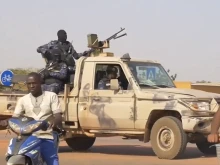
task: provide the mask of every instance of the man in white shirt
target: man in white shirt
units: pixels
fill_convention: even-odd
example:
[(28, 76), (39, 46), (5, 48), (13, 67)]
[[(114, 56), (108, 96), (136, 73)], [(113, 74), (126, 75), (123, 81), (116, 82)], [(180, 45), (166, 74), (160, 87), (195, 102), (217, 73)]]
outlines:
[(61, 107), (57, 94), (47, 91), (42, 91), (41, 86), (42, 80), (40, 74), (33, 72), (28, 75), (27, 82), (27, 86), (30, 93), (20, 98), (17, 103), (13, 116), (14, 117), (18, 117), (21, 115), (23, 115), (34, 118), (36, 120), (44, 120), (48, 121), (51, 125), (50, 129), (49, 129), (45, 131), (39, 131), (35, 133), (35, 136), (42, 139), (43, 143), (42, 141), (41, 150), (42, 156), (47, 165), (59, 165), (59, 161), (58, 156), (57, 149), (55, 146), (54, 140), (52, 132), (52, 128), (57, 126), (61, 128), (62, 130), (62, 117), (61, 113), (62, 113)]

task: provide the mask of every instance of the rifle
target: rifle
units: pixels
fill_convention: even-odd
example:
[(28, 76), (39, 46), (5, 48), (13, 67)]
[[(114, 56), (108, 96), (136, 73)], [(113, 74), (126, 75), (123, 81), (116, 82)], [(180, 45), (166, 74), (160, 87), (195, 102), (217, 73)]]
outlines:
[[(37, 72), (40, 74), (45, 70), (47, 69), (48, 70), (54, 69), (52, 68), (58, 64), (59, 63), (49, 63), (49, 65), (46, 65), (46, 67)], [(26, 85), (26, 81), (25, 80), (24, 85)]]
[(49, 65), (48, 65), (44, 68), (42, 69), (38, 72), (39, 74), (43, 72), (43, 71), (47, 69), (48, 70), (54, 69), (52, 68), (58, 64), (59, 63), (51, 62), (53, 63), (49, 63)]

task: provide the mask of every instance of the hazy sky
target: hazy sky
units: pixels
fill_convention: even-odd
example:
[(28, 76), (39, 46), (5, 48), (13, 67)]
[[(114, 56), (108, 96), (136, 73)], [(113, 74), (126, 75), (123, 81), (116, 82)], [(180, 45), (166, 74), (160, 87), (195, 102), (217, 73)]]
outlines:
[(122, 27), (126, 28), (127, 36), (111, 42), (111, 49), (118, 57), (128, 52), (132, 58), (136, 58), (154, 60), (161, 62), (165, 69), (170, 69), (172, 73), (178, 73), (177, 80), (182, 81), (210, 80), (211, 81), (220, 82), (220, 1), (216, 0), (135, 0), (66, 0), (59, 1), (57, 0), (8, 0), (6, 1), (0, 0), (0, 54), (1, 59), (0, 70), (18, 67), (43, 67), (45, 63), (41, 57), (36, 51), (37, 47), (52, 40), (57, 39), (56, 32), (60, 29), (66, 29), (69, 41), (73, 41), (73, 45), (79, 53), (87, 49), (87, 34), (92, 33), (97, 33), (100, 40), (106, 38), (113, 33), (117, 31)]

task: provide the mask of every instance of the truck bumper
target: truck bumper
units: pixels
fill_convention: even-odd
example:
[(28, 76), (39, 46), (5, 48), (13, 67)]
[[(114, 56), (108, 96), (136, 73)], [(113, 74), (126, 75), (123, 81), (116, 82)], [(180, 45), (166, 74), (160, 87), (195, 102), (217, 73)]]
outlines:
[(186, 116), (182, 116), (182, 123), (183, 129), (185, 132), (196, 133), (209, 134), (211, 130), (211, 122), (213, 118), (214, 117), (194, 117)]

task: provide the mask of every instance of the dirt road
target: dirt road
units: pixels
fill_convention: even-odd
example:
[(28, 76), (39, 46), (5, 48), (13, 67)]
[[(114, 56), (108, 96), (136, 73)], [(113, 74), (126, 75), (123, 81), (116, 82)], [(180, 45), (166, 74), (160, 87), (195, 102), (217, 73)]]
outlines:
[[(74, 152), (67, 146), (65, 142), (61, 143), (59, 154), (60, 158), (60, 164), (63, 165), (119, 165), (123, 164), (130, 165), (140, 165), (144, 164), (151, 165), (193, 165), (197, 164), (202, 165), (215, 165), (219, 164), (219, 163), (216, 157), (203, 157), (203, 154), (200, 153), (194, 145), (188, 145), (187, 149), (184, 155), (184, 158), (180, 160), (161, 160), (156, 157), (151, 148), (149, 144), (144, 144), (136, 140), (122, 140), (119, 136), (114, 138), (98, 138), (92, 148), (86, 152), (81, 153), (79, 152)], [(5, 138), (5, 132), (1, 131), (0, 134), (0, 161), (2, 165), (4, 165), (5, 160), (4, 157), (8, 143), (8, 140), (12, 137), (8, 134)]]

